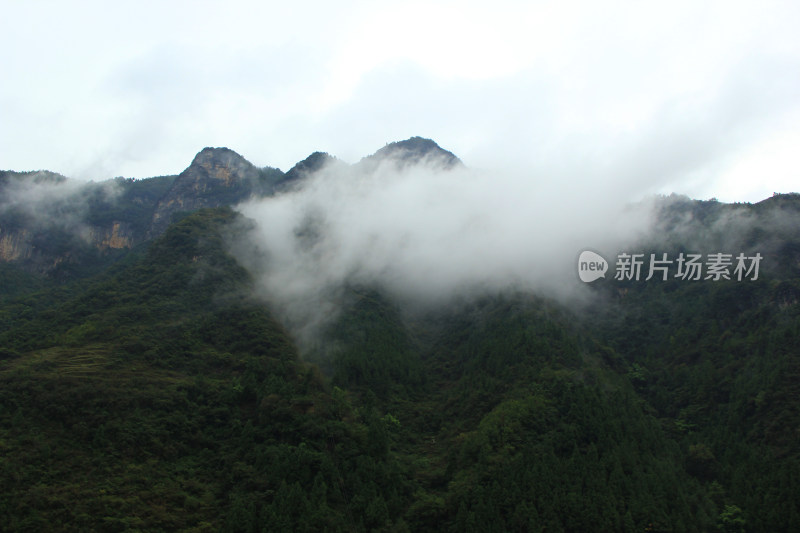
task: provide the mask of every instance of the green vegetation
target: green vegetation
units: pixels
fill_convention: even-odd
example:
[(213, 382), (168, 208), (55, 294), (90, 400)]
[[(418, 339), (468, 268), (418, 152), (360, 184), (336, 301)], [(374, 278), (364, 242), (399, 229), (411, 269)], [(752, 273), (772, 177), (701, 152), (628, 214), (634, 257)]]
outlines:
[[(598, 284), (594, 304), (577, 312), (529, 294), (490, 295), (425, 314), (410, 314), (375, 287), (350, 288), (340, 316), (307, 362), (300, 358), (293, 340), (263, 304), (251, 298), (253, 279), (225, 250), (227, 236), (241, 227), (234, 211), (222, 208), (197, 211), (172, 224), (163, 236), (99, 271), (59, 284), (3, 265), (0, 272), (0, 521), (8, 530), (206, 531), (791, 531), (800, 517), (800, 387), (800, 279), (790, 269), (794, 245), (778, 247), (782, 267), (754, 282), (691, 283), (678, 281)], [(125, 184), (143, 195), (153, 184)]]
[(138, 180), (117, 178), (110, 182), (98, 184), (88, 187), (85, 194), (88, 206), (86, 222), (99, 227), (110, 227), (115, 223), (125, 224), (133, 235), (139, 240), (143, 238), (149, 228), (157, 202), (166, 194), (174, 183), (176, 176), (164, 176)]
[(797, 279), (782, 281), (768, 278), (755, 282), (686, 283), (642, 284), (631, 286), (617, 303), (608, 305), (595, 325), (597, 337), (603, 337), (629, 369), (628, 378), (670, 437), (682, 447), (686, 471), (704, 485), (726, 527), (746, 523), (748, 531), (792, 531), (799, 511), (796, 495), (800, 493), (800, 441), (797, 429), (800, 418), (800, 391), (797, 384), (800, 377), (800, 308), (797, 304), (800, 285)]
[(174, 226), (143, 255), (105, 275), (60, 289), (59, 297), (38, 308), (21, 299), (6, 307), (6, 325), (2, 333), (3, 356), (0, 364), (0, 445), (4, 451), (0, 471), (0, 521), (11, 530), (73, 529), (112, 530), (259, 530), (264, 523), (283, 524), (289, 530), (348, 529), (353, 522), (372, 529), (401, 514), (403, 503), (410, 499), (410, 478), (388, 454), (381, 439), (383, 422), (373, 410), (353, 407), (346, 391), (329, 390), (316, 370), (300, 362), (287, 334), (263, 309), (244, 298), (248, 275), (222, 250), (222, 231), (236, 216), (228, 209), (193, 214)]

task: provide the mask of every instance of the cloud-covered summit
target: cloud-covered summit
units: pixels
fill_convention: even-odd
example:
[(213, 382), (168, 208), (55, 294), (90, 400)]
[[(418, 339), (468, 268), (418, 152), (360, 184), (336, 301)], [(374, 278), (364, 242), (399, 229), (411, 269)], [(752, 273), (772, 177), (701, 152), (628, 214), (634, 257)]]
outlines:
[(597, 195), (596, 189), (576, 190), (570, 195), (555, 195), (547, 176), (524, 176), (525, 172), (480, 171), (464, 166), (456, 156), (432, 142), (418, 137), (390, 144), (353, 166), (330, 158), (287, 193), (245, 202), (238, 208), (254, 224), (234, 249), (237, 256), (257, 278), (259, 289), (295, 330), (314, 329), (336, 310), (344, 289), (349, 286), (377, 286), (401, 300), (426, 305), (447, 302), (455, 296), (519, 289), (572, 298), (576, 289), (572, 264), (578, 250), (588, 246), (605, 247), (622, 243), (648, 230), (650, 212), (646, 205), (624, 209), (627, 198)]
[(460, 159), (451, 152), (443, 149), (433, 140), (417, 136), (404, 140), (390, 143), (377, 151), (373, 154), (362, 159), (357, 165), (362, 172), (374, 172), (378, 165), (390, 162), (400, 169), (407, 166), (413, 166), (423, 164), (433, 167), (440, 167), (444, 169), (450, 169), (463, 165)]

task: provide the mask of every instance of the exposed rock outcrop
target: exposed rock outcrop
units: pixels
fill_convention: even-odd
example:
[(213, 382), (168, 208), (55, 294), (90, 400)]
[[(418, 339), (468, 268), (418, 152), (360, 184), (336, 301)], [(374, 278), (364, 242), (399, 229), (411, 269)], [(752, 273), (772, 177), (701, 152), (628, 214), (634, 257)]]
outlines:
[(110, 249), (115, 249), (132, 248), (135, 242), (135, 237), (130, 225), (115, 220), (110, 227), (94, 227), (90, 228), (88, 236), (93, 246), (101, 250)]
[(170, 223), (174, 214), (181, 212), (189, 212), (203, 208), (234, 204), (244, 200), (255, 194), (267, 194), (273, 190), (275, 183), (269, 174), (255, 166), (234, 151), (227, 148), (207, 148), (198, 153), (190, 165), (176, 179), (171, 188), (157, 204), (148, 236), (153, 237), (162, 233)]
[(0, 226), (0, 260), (7, 262), (18, 261), (31, 258), (32, 247), (30, 233), (25, 229), (21, 229), (8, 231)]

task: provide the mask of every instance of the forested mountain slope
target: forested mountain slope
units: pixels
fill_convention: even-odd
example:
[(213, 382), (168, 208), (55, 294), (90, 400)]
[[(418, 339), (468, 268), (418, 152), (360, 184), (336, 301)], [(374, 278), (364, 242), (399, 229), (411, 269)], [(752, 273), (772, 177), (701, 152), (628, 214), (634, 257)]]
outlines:
[[(75, 248), (42, 225), (36, 231), (82, 261), (63, 260), (68, 270), (30, 268), (43, 253), (0, 264), (0, 522), (8, 530), (287, 531), (792, 531), (800, 516), (800, 380), (800, 198), (784, 194), (754, 205), (732, 205), (673, 197), (656, 202), (656, 232), (627, 250), (600, 250), (611, 262), (621, 252), (666, 255), (724, 252), (762, 255), (758, 279), (687, 280), (670, 275), (668, 279), (616, 279), (613, 265), (605, 278), (586, 286), (580, 305), (518, 288), (465, 295), (438, 306), (412, 307), (379, 282), (342, 286), (337, 311), (311, 344), (300, 342), (231, 248), (254, 223), (225, 205), (234, 201), (208, 194), (151, 237), (152, 223), (133, 226), (142, 239), (109, 254), (79, 237)], [(179, 177), (125, 182), (118, 204), (106, 203), (103, 190), (78, 212), (100, 224), (102, 205), (128, 206), (102, 220), (150, 220)], [(316, 154), (297, 168), (284, 186), (241, 162), (235, 173), (210, 165), (197, 183), (248, 172), (262, 195), (289, 192), (330, 155)], [(19, 203), (6, 208), (4, 219), (31, 225), (34, 216)], [(417, 142), (384, 148), (408, 165)]]

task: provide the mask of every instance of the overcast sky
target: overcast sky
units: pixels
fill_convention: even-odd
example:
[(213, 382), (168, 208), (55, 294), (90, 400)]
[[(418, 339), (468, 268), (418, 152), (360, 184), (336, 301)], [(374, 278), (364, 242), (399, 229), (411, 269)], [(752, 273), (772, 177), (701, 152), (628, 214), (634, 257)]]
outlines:
[(227, 146), (258, 165), (285, 169), (319, 149), (352, 163), (390, 142), (416, 135), (432, 138), (474, 167), (563, 184), (568, 188), (606, 181), (638, 193), (674, 192), (729, 201), (758, 201), (773, 193), (800, 190), (800, 2), (590, 2), (376, 2), (215, 2), (209, 1), (57, 2), (0, 0), (0, 170), (50, 169), (75, 178), (101, 180), (120, 175), (139, 178), (180, 172), (204, 146)]

